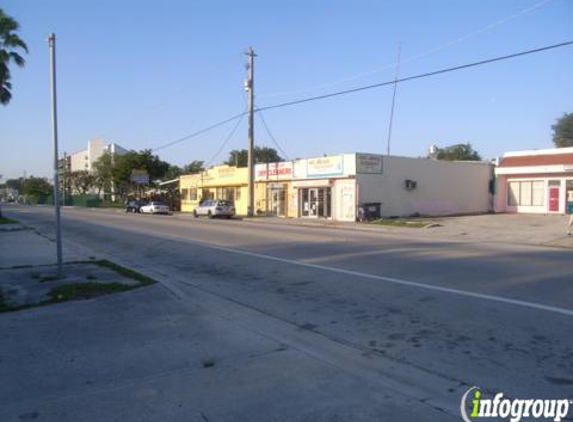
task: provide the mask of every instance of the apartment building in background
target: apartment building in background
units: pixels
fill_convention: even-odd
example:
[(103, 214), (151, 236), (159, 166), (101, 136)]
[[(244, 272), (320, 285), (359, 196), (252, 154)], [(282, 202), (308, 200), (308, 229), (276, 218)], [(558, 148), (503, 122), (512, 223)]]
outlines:
[[(115, 143), (107, 143), (101, 138), (96, 138), (88, 141), (87, 148), (68, 155), (64, 152), (64, 157), (60, 159), (58, 168), (60, 179), (61, 188), (64, 196), (71, 195), (72, 191), (70, 184), (70, 180), (66, 175), (76, 171), (87, 171), (92, 172), (94, 169), (94, 163), (105, 153), (109, 153), (113, 155), (121, 155), (127, 153), (128, 151)], [(89, 193), (96, 193), (95, 190)], [(104, 193), (100, 192), (101, 196)]]
[(125, 153), (128, 151), (115, 143), (107, 143), (101, 138), (97, 138), (88, 141), (87, 149), (81, 150), (69, 155), (63, 154), (67, 161), (67, 170), (72, 171), (78, 171), (82, 170), (93, 171), (93, 165), (103, 154), (107, 152), (113, 155), (120, 155)]

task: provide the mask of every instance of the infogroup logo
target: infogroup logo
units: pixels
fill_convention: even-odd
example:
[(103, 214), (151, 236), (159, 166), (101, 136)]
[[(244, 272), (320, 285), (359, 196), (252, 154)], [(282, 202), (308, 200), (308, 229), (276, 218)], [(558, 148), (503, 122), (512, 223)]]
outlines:
[[(508, 419), (512, 422), (520, 422), (523, 418), (552, 420), (558, 422), (567, 416), (571, 405), (573, 404), (573, 400), (567, 399), (514, 399), (504, 398), (504, 393), (498, 393), (494, 395), (493, 399), (486, 399), (482, 397), (482, 393), (478, 386), (474, 386), (467, 390), (461, 399), (460, 410), (462, 418), (465, 422), (474, 422), (479, 418), (489, 418)], [(471, 410), (468, 416), (468, 409)], [(471, 399), (471, 404), (467, 401)]]

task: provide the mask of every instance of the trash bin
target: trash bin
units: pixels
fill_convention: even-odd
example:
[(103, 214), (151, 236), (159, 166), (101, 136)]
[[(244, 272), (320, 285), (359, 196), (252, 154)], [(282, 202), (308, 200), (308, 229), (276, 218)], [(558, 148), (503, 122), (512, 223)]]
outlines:
[(358, 221), (368, 221), (381, 218), (381, 203), (365, 203), (358, 206)]

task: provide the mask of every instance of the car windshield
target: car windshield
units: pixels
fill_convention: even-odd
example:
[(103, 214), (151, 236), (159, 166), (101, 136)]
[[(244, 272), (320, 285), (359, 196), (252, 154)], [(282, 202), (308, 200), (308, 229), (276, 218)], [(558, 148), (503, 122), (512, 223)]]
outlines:
[(217, 205), (222, 206), (233, 206), (231, 205), (233, 204), (228, 201), (218, 201)]

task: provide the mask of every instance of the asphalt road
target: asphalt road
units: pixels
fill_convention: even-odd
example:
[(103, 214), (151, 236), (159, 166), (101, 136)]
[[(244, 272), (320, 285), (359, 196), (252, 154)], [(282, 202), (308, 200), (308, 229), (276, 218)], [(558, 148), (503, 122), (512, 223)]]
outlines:
[[(572, 250), (499, 243), (474, 243), (416, 236), (415, 232), (394, 234), (235, 221), (196, 220), (185, 216), (161, 216), (129, 215), (111, 210), (65, 209), (63, 213), (63, 232), (68, 246), (81, 247), (153, 275), (182, 300), (202, 298), (208, 306), (225, 308), (239, 321), (287, 344), (293, 344), (370, 382), (379, 377), (394, 390), (401, 390), (437, 406), (459, 406), (460, 393), (475, 385), (487, 392), (502, 392), (508, 397), (560, 398), (573, 396), (573, 256)], [(53, 209), (28, 207), (9, 210), (8, 214), (53, 236)], [(304, 330), (304, 338), (280, 328), (285, 324)], [(338, 346), (357, 352), (356, 357), (338, 353)]]

